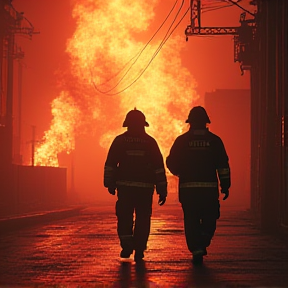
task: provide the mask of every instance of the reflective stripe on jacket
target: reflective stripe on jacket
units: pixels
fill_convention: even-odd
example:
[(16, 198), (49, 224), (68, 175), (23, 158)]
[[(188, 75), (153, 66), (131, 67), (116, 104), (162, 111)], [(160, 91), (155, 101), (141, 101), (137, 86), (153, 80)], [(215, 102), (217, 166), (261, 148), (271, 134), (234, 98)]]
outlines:
[(216, 182), (183, 182), (185, 183), (180, 183), (179, 186), (181, 188), (193, 188), (197, 187), (208, 188), (218, 187), (218, 183)]
[(116, 181), (116, 185), (117, 187), (122, 186), (136, 187), (147, 188), (154, 188), (154, 184), (152, 183), (137, 182), (133, 181)]
[(207, 129), (194, 130), (191, 127), (189, 131), (177, 137), (171, 148), (170, 153), (166, 160), (167, 167), (171, 172), (173, 174), (179, 177), (179, 188), (201, 187), (212, 188), (218, 187), (218, 178), (219, 180), (221, 189), (229, 189), (231, 184), (229, 161), (224, 145), (220, 137), (212, 133)]
[(158, 194), (158, 189), (162, 189), (162, 193), (167, 193), (167, 180), (165, 171), (163, 158), (157, 143), (155, 139), (149, 135), (144, 131), (136, 135), (128, 131), (117, 136), (112, 143), (107, 156), (104, 169), (104, 187), (114, 184), (115, 187), (120, 186), (130, 186), (148, 188), (153, 188), (156, 184), (156, 189)]

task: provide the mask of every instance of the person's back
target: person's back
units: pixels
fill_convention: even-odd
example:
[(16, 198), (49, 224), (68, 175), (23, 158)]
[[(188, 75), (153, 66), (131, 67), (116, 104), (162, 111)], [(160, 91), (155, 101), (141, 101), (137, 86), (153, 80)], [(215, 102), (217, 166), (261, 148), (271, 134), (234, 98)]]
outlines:
[(118, 219), (117, 226), (117, 231), (122, 250), (120, 254), (120, 258), (129, 258), (131, 254), (135, 251), (134, 257), (135, 261), (141, 261), (144, 256), (150, 231), (150, 225), (152, 210), (153, 193), (156, 185), (156, 191), (159, 196), (159, 206), (165, 203), (167, 195), (167, 182), (162, 154), (155, 139), (148, 135), (145, 131), (145, 127), (150, 126), (146, 121), (145, 116), (141, 111), (134, 109), (127, 114), (122, 127), (127, 127), (127, 131), (122, 134), (117, 136), (112, 143), (107, 156), (104, 169), (104, 186), (107, 187), (110, 194), (115, 195), (117, 190), (116, 214)]
[(193, 262), (202, 264), (203, 256), (207, 254), (206, 248), (208, 247), (216, 229), (216, 220), (220, 217), (219, 184), (221, 188), (221, 192), (225, 194), (224, 200), (229, 196), (230, 180), (230, 171), (228, 157), (221, 138), (209, 131), (206, 125), (210, 120), (204, 108), (200, 106), (193, 108), (190, 112), (186, 123), (190, 124), (189, 131), (178, 137), (175, 141), (171, 148), (170, 153), (166, 160), (167, 168), (175, 175), (179, 177), (179, 200), (182, 205), (184, 216), (185, 235), (188, 248), (193, 255)]
[[(220, 137), (212, 133), (206, 128), (202, 128), (202, 129), (190, 127), (189, 131), (180, 136), (175, 140), (174, 147), (172, 147), (170, 155), (175, 155), (167, 157), (167, 166), (173, 174), (179, 176), (179, 188), (215, 188), (207, 190), (204, 189), (202, 194), (192, 194), (182, 189), (179, 195), (181, 202), (185, 201), (185, 198), (198, 197), (205, 197), (208, 190), (208, 196), (211, 200), (213, 194), (217, 200), (219, 195), (218, 190), (218, 180), (217, 171), (222, 172), (224, 168), (229, 168), (228, 159), (223, 143)], [(222, 183), (226, 181), (222, 178)]]
[[(152, 187), (156, 184), (155, 173), (155, 169), (158, 167), (162, 167), (163, 159), (159, 151), (156, 141), (144, 131), (135, 131), (128, 129), (129, 130), (116, 137), (113, 144), (116, 148), (114, 153), (109, 155), (105, 164), (109, 165), (110, 161), (119, 163), (117, 169), (117, 186), (129, 185), (136, 186), (142, 185), (142, 187)], [(110, 157), (117, 157), (118, 159), (110, 159)]]

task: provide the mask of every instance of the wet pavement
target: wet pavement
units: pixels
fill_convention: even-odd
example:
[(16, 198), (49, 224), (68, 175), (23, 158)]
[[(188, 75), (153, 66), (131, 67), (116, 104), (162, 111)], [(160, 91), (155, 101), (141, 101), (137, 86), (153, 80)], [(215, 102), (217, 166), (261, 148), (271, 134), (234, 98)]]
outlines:
[(116, 218), (113, 205), (89, 207), (79, 210), (68, 218), (41, 223), (15, 230), (1, 232), (0, 245), (0, 287), (123, 287), (288, 287), (288, 246), (281, 240), (260, 233), (253, 223), (249, 211), (226, 207), (222, 208), (217, 230), (202, 267), (195, 267), (191, 262), (191, 255), (187, 249), (184, 236), (182, 211), (179, 204), (167, 205), (160, 207), (154, 203), (151, 230), (144, 262), (138, 266), (134, 261), (126, 262), (121, 262), (119, 258), (120, 249), (116, 231)]

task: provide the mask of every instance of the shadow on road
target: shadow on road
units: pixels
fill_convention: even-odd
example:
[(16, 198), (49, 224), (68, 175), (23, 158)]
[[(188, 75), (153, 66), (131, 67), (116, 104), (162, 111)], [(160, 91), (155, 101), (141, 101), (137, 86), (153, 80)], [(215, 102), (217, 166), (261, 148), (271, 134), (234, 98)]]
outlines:
[(214, 287), (216, 287), (217, 280), (214, 274), (212, 269), (205, 264), (205, 262), (201, 265), (196, 266), (191, 263), (190, 268), (187, 272), (187, 278), (185, 282), (185, 283), (189, 283), (192, 285), (193, 283), (193, 287), (211, 287), (211, 283), (213, 283)]
[(118, 283), (116, 283), (116, 287), (147, 287), (148, 283), (147, 275), (147, 271), (145, 261), (142, 261), (138, 263), (133, 264), (133, 262), (128, 261), (130, 262), (122, 262), (120, 263), (118, 279)]

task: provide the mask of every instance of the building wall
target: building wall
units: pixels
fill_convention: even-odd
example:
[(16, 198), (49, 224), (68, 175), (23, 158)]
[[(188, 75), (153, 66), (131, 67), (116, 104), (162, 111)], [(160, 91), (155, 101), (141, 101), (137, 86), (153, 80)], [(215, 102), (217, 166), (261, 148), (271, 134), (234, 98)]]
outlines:
[(1, 209), (0, 216), (5, 217), (20, 214), (53, 209), (65, 206), (67, 201), (67, 187), (66, 170), (65, 168), (32, 166), (28, 166), (12, 165), (12, 184), (6, 189), (1, 190)]
[(273, 233), (287, 233), (288, 223), (288, 191), (287, 174), (288, 164), (287, 147), (288, 137), (287, 128), (288, 120), (287, 116), (288, 106), (287, 100), (288, 94), (288, 54), (287, 38), (288, 32), (288, 1), (284, 0), (277, 0), (273, 1), (265, 0), (259, 0), (258, 5), (257, 28), (253, 56), (254, 61), (251, 71), (251, 192), (251, 207), (262, 229), (265, 231)]

